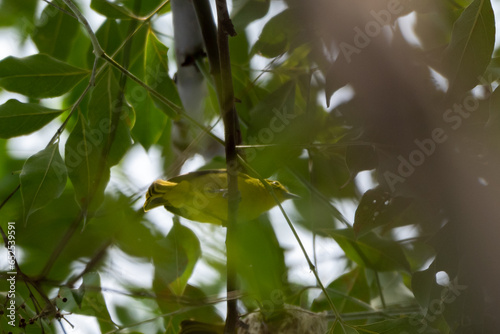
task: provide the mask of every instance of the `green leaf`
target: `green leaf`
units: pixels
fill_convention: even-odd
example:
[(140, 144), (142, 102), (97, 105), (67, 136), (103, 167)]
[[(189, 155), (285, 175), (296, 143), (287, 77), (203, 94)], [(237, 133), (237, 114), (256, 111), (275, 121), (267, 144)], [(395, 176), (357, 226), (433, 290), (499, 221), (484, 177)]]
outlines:
[[(198, 288), (189, 284), (186, 287), (182, 298), (180, 298), (171, 292), (169, 287), (165, 285), (162, 279), (155, 275), (155, 279), (153, 283), (153, 289), (156, 297), (156, 301), (162, 313), (169, 313), (171, 312), (178, 313), (179, 309), (183, 309), (182, 313), (180, 317), (165, 317), (165, 326), (169, 328), (168, 333), (180, 333), (180, 323), (186, 319), (194, 319), (209, 323), (218, 323), (223, 322), (218, 310), (210, 302), (206, 303), (212, 298), (205, 293), (205, 289)], [(202, 301), (201, 303), (197, 303), (196, 307), (186, 307), (186, 301)]]
[[(296, 100), (296, 84), (293, 80), (283, 83), (275, 90), (262, 97), (259, 102), (249, 112), (248, 128), (245, 140), (245, 142), (251, 145), (267, 145), (272, 144), (268, 147), (258, 147), (245, 150), (247, 160), (252, 162), (252, 166), (262, 175), (271, 175), (279, 168), (280, 164), (285, 164), (291, 159), (300, 155), (301, 151), (295, 144), (301, 144), (309, 140), (303, 137), (309, 135), (308, 127), (313, 119), (305, 116), (295, 104)], [(269, 164), (269, 161), (274, 161), (274, 164)]]
[(60, 155), (58, 147), (58, 142), (49, 146), (45, 149), (30, 157), (25, 164), (20, 175), (21, 193), (23, 202), (25, 221), (27, 221), (30, 215), (34, 212), (40, 209), (56, 198), (60, 196), (65, 187), (67, 176), (67, 172), (63, 161)]
[(185, 289), (189, 278), (193, 272), (194, 267), (201, 255), (201, 250), (199, 241), (195, 234), (188, 228), (182, 225), (178, 222), (174, 220), (174, 225), (166, 237), (158, 242), (158, 248), (155, 253), (153, 258), (155, 266), (155, 276), (159, 278), (165, 284), (167, 284), (171, 292), (178, 296), (183, 295)]
[(138, 113), (135, 125), (132, 131), (133, 138), (143, 146), (147, 151), (152, 145), (157, 144), (167, 126), (168, 118), (164, 113), (160, 111), (153, 101), (148, 95), (144, 88), (143, 88), (134, 82), (130, 82), (126, 85), (136, 92), (142, 91), (144, 98), (136, 99), (132, 97), (128, 98), (130, 102), (138, 112)]
[(91, 0), (91, 8), (97, 12), (109, 18), (116, 19), (130, 19), (135, 17), (126, 7), (104, 0)]
[[(340, 313), (359, 312), (366, 311), (371, 309), (370, 302), (370, 290), (367, 281), (364, 268), (356, 267), (355, 269), (341, 276), (335, 280), (326, 287), (327, 292), (337, 309)], [(315, 299), (310, 309), (315, 312), (329, 310), (330, 307), (323, 293), (319, 297)]]
[(3, 27), (17, 28), (17, 32), (20, 33), (22, 40), (24, 40), (34, 27), (33, 21), (39, 0), (25, 0), (21, 1), (15, 0), (2, 0), (0, 3), (0, 26)]
[(93, 202), (100, 206), (100, 199), (109, 180), (110, 167), (118, 163), (131, 145), (130, 131), (129, 127), (133, 121), (133, 111), (126, 105), (120, 109), (118, 105), (119, 87), (111, 71), (107, 71), (99, 77), (90, 99), (88, 108), (90, 112), (86, 118), (81, 111), (78, 115), (78, 122), (68, 138), (65, 151), (66, 156), (65, 161), (71, 181), (75, 189), (77, 201), (80, 205), (86, 204), (89, 198), (96, 195)]
[(448, 287), (441, 286), (437, 284), (436, 277), (437, 270), (436, 269), (436, 260), (425, 270), (413, 273), (411, 280), (411, 287), (415, 298), (423, 310), (427, 310), (434, 303), (441, 300), (446, 297), (447, 297), (446, 292), (448, 291)]
[(497, 56), (492, 58), (481, 80), (481, 84), (489, 84), (493, 82), (498, 81), (500, 78), (500, 57)]
[(391, 193), (384, 190), (380, 187), (372, 189), (365, 192), (356, 210), (354, 223), (353, 227), (356, 235), (359, 237), (369, 232), (378, 227), (385, 225), (387, 230), (412, 202), (412, 199), (399, 196), (395, 196)]
[(231, 19), (234, 25), (236, 30), (242, 30), (246, 28), (250, 23), (266, 15), (269, 9), (270, 5), (270, 0), (237, 0), (233, 2), (233, 6), (231, 14)]
[(104, 146), (104, 135), (102, 131), (97, 128), (92, 128), (81, 112), (78, 112), (78, 122), (68, 138), (65, 148), (65, 161), (67, 168), (69, 177), (75, 190), (76, 200), (78, 204), (82, 207), (88, 204), (88, 200), (91, 195), (96, 194), (94, 201), (98, 203), (102, 200), (102, 196), (105, 188), (109, 180), (110, 174), (109, 168), (101, 167), (101, 153)]
[[(126, 91), (127, 101), (129, 101), (137, 112), (136, 122), (132, 131), (132, 135), (135, 141), (139, 142), (147, 151), (152, 145), (157, 144), (162, 136), (167, 140), (159, 142), (164, 145), (170, 142), (170, 137), (165, 134), (166, 129), (169, 118), (157, 106), (146, 90), (136, 82), (131, 81), (127, 82)], [(148, 65), (145, 61), (146, 52), (145, 51), (145, 44), (150, 31), (146, 26), (136, 34), (134, 41), (139, 43), (137, 55), (131, 66), (131, 71), (139, 77), (144, 78), (152, 74), (146, 72), (148, 69)]]
[(491, 5), (490, 0), (474, 0), (463, 12), (454, 25), (451, 40), (446, 52), (443, 62), (447, 67), (447, 75), (450, 82), (449, 89), (450, 94), (456, 92), (460, 93), (474, 87), (478, 82), (479, 78), (484, 72), (490, 62), (495, 42), (495, 23), (494, 14)]
[[(152, 30), (150, 30), (146, 40), (146, 44), (144, 64), (145, 82), (151, 87), (176, 105), (180, 106), (181, 102), (175, 85), (173, 81), (169, 76), (168, 59), (167, 55), (168, 49), (165, 45), (161, 43), (155, 35)], [(152, 97), (157, 107), (171, 117), (176, 118), (176, 112), (162, 102), (153, 97)]]
[(0, 106), (0, 138), (10, 138), (28, 134), (40, 129), (56, 117), (61, 114), (61, 110), (50, 109), (33, 103), (22, 103), (16, 100), (12, 99)]
[(289, 44), (289, 35), (293, 34), (290, 28), (293, 26), (293, 18), (290, 10), (286, 10), (271, 18), (264, 27), (257, 41), (252, 48), (252, 52), (268, 58), (276, 57), (286, 52)]
[[(118, 49), (122, 43), (123, 39), (122, 33), (119, 25), (116, 20), (112, 19), (106, 19), (99, 28), (96, 32), (96, 36), (99, 41), (101, 46), (105, 52), (109, 55), (113, 55)], [(87, 53), (87, 62), (90, 66), (94, 63), (95, 57), (93, 46), (90, 44)], [(115, 56), (115, 60), (121, 59)]]
[(116, 328), (109, 313), (103, 296), (101, 292), (101, 286), (100, 277), (97, 272), (90, 272), (83, 275), (83, 281), (81, 285), (78, 289), (70, 289), (66, 287), (62, 287), (59, 292), (60, 298), (57, 299), (57, 306), (62, 310), (73, 313), (95, 317), (99, 323), (101, 330), (103, 333), (117, 329)]
[(376, 271), (385, 271), (402, 270), (409, 271), (410, 267), (408, 262), (401, 247), (397, 242), (383, 239), (372, 233), (368, 233), (357, 240), (352, 229), (339, 230), (329, 231), (330, 234), (344, 251), (347, 257), (357, 263), (358, 265), (372, 269)]
[(23, 58), (8, 57), (0, 61), (0, 86), (4, 87), (6, 90), (22, 94), (34, 98), (46, 98), (59, 96), (67, 92), (90, 73), (88, 70), (75, 67), (44, 54), (37, 54)]
[[(287, 268), (285, 264), (284, 250), (280, 245), (277, 239), (275, 232), (269, 222), (264, 216), (257, 220), (246, 222), (240, 222), (235, 237), (236, 241), (233, 248), (227, 250), (236, 253), (236, 257), (238, 260), (237, 269), (242, 281), (247, 286), (246, 290), (253, 296), (251, 299), (252, 302), (257, 298), (259, 302), (266, 302), (265, 308), (270, 307), (267, 311), (271, 311), (279, 309), (283, 307), (285, 286), (287, 281)], [(258, 247), (254, 246), (258, 243)]]
[[(45, 53), (61, 60), (66, 60), (69, 53), (73, 45), (73, 40), (76, 36), (79, 25), (78, 19), (72, 17), (53, 6), (47, 6), (42, 13), (38, 24), (33, 34), (33, 39), (40, 53)], [(67, 6), (63, 7), (68, 10)]]

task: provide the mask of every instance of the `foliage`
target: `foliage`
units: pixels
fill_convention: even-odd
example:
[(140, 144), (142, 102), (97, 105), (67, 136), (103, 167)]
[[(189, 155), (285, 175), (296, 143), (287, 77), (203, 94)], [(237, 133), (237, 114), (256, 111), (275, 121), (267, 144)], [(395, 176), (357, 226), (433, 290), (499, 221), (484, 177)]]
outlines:
[[(278, 179), (301, 198), (286, 206), (286, 215), (265, 215), (237, 227), (235, 252), (241, 289), (229, 297), (224, 293), (226, 269), (223, 228), (188, 222), (163, 212), (153, 215), (142, 210), (147, 183), (139, 183), (126, 166), (140, 152), (165, 170), (161, 175), (140, 175), (147, 181), (175, 176), (190, 166), (191, 157), (202, 157), (202, 169), (224, 168), (222, 141), (217, 130), (219, 86), (204, 52), (176, 50), (178, 75), (185, 68), (193, 71), (190, 102), (173, 72), (172, 32), (164, 22), (172, 16), (169, 0), (93, 0), (83, 12), (103, 19), (94, 34), (106, 55), (94, 54), (95, 43), (63, 0), (53, 2), (4, 0), (0, 4), (0, 25), (18, 33), (21, 45), (31, 40), (40, 53), (22, 57), (8, 56), (0, 61), (0, 104), (0, 225), (5, 246), (16, 254), (0, 272), (1, 332), (59, 333), (81, 315), (96, 323), (102, 333), (176, 333), (199, 321), (220, 330), (226, 298), (238, 298), (243, 322), (249, 324), (254, 318), (282, 329), (286, 319), (303, 317), (328, 322), (329, 333), (495, 333), (499, 327), (497, 213), (499, 128), (499, 59), (494, 49), (495, 23), (491, 0), (394, 1), (285, 0), (282, 10), (268, 0), (233, 0), (231, 16), (237, 35), (229, 40), (234, 92), (242, 141), (238, 151), (244, 171), (254, 176)], [(16, 153), (17, 137), (38, 133), (41, 149), (21, 159)], [(300, 239), (287, 240), (286, 221), (300, 228)], [(304, 254), (291, 258), (289, 244), (314, 260), (306, 264)], [(414, 42), (402, 30), (413, 19)], [(195, 101), (201, 113), (183, 107)], [(302, 242), (312, 237), (314, 247), (302, 247)], [(337, 272), (328, 270), (327, 261), (336, 263)], [(15, 311), (7, 309), (15, 297)], [(8, 278), (17, 278), (14, 290)], [(339, 248), (336, 259), (329, 250)], [(356, 206), (355, 214), (344, 208)], [(361, 182), (360, 173), (371, 181)], [(250, 31), (259, 33), (255, 41)]]

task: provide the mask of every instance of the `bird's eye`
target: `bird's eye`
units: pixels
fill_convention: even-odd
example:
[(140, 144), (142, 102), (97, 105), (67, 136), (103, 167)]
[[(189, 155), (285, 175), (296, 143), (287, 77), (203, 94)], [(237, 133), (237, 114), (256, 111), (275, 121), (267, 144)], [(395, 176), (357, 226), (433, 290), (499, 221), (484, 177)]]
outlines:
[(272, 181), (272, 185), (278, 186), (281, 184), (277, 181)]

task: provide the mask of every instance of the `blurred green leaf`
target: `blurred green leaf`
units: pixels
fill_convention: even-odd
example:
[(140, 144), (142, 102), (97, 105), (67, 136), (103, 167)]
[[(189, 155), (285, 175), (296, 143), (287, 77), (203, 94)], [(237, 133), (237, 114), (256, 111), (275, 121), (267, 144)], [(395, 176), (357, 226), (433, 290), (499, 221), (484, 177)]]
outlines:
[[(65, 61), (73, 45), (73, 41), (77, 33), (79, 23), (77, 19), (71, 16), (54, 7), (49, 5), (44, 10), (41, 15), (38, 23), (32, 38), (36, 45), (40, 53), (45, 53), (56, 58)], [(64, 9), (69, 10), (65, 5)]]
[(212, 323), (207, 323), (191, 320), (184, 320), (181, 324), (181, 329), (179, 334), (187, 334), (191, 333), (192, 334), (196, 333), (211, 334), (224, 334), (224, 324), (220, 323), (216, 324)]
[(252, 53), (256, 53), (265, 57), (270, 58), (276, 57), (286, 52), (289, 44), (289, 35), (294, 34), (290, 27), (293, 27), (293, 17), (291, 14), (290, 10), (286, 10), (271, 18), (264, 27), (257, 41), (252, 48)]
[[(179, 333), (181, 322), (186, 319), (190, 319), (210, 323), (219, 323), (223, 321), (216, 308), (210, 303), (211, 299), (202, 289), (188, 284), (186, 287), (182, 298), (172, 293), (170, 288), (160, 277), (155, 276), (153, 287), (158, 304), (163, 313), (169, 313), (183, 309), (178, 316), (175, 314), (169, 317), (164, 317), (165, 326), (167, 329), (167, 333)], [(196, 307), (188, 307), (186, 310), (186, 306), (192, 306), (196, 304)]]
[(270, 0), (238, 0), (233, 2), (233, 6), (231, 14), (231, 18), (237, 32), (239, 33), (241, 32), (237, 30), (242, 30), (247, 27), (250, 23), (266, 15), (269, 9), (270, 5)]
[[(236, 252), (238, 260), (238, 272), (241, 276), (245, 289), (253, 295), (252, 299), (258, 298), (259, 303), (263, 303), (266, 312), (272, 312), (278, 309), (282, 308), (287, 285), (287, 268), (285, 264), (284, 253), (283, 249), (279, 244), (275, 232), (270, 224), (262, 217), (258, 220), (238, 224), (235, 249), (228, 250)], [(254, 246), (258, 243), (258, 247)]]
[(44, 54), (37, 54), (23, 58), (8, 57), (0, 61), (0, 85), (7, 90), (29, 96), (35, 98), (46, 98), (59, 96), (69, 91), (79, 82), (90, 73), (88, 70), (77, 68)]
[(13, 99), (12, 99), (0, 106), (0, 138), (9, 138), (29, 134), (43, 127), (56, 117), (62, 113), (62, 111), (48, 108), (32, 103), (23, 103)]
[(158, 247), (153, 256), (153, 260), (155, 265), (155, 275), (167, 284), (172, 292), (178, 296), (182, 296), (187, 284), (188, 278), (192, 275), (194, 267), (201, 255), (201, 250), (199, 241), (195, 234), (188, 228), (182, 225), (178, 222), (174, 220), (174, 225), (166, 237), (158, 242)]
[(381, 238), (373, 233), (369, 233), (357, 239), (356, 238), (352, 229), (345, 229), (341, 230), (327, 231), (337, 242), (344, 251), (347, 257), (361, 266), (369, 268), (378, 271), (404, 270), (409, 271), (410, 267), (408, 262), (401, 247), (397, 242)]
[[(428, 269), (421, 271), (413, 273), (412, 278), (412, 290), (418, 303), (425, 309), (428, 307), (431, 300), (436, 298), (440, 298), (440, 291), (439, 287), (436, 282), (436, 270), (432, 264)], [(443, 289), (443, 287), (440, 288)]]
[(485, 72), (480, 81), (480, 84), (489, 84), (494, 82), (500, 80), (500, 57), (496, 56), (491, 59), (491, 60)]
[(66, 184), (67, 176), (67, 172), (64, 162), (61, 157), (59, 152), (58, 143), (55, 143), (34, 155), (27, 160), (20, 175), (21, 191), (23, 201), (25, 221), (27, 221), (30, 215), (34, 212), (42, 208), (55, 198), (59, 197), (63, 191)]
[(490, 0), (474, 0), (463, 12), (454, 25), (451, 40), (445, 55), (443, 63), (447, 65), (447, 74), (450, 84), (449, 92), (459, 93), (472, 88), (478, 83), (479, 78), (484, 72), (490, 62), (495, 42), (495, 20), (493, 10), (491, 6)]
[(36, 0), (25, 0), (21, 1), (15, 0), (2, 0), (0, 3), (0, 26), (5, 27), (15, 27), (20, 34), (23, 40), (27, 37), (30, 32), (34, 29), (34, 24), (33, 22), (35, 13), (39, 2)]

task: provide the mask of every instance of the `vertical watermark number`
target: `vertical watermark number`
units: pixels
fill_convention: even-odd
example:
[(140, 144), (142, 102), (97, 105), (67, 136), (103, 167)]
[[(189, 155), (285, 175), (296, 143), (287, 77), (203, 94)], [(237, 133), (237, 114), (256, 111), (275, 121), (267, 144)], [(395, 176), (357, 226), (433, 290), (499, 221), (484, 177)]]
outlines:
[(8, 222), (7, 235), (7, 244), (8, 270), (7, 274), (8, 276), (7, 280), (9, 284), (9, 289), (7, 295), (9, 301), (8, 303), (6, 315), (9, 319), (8, 324), (15, 327), (15, 322), (16, 318), (15, 314), (16, 308), (15, 302), (16, 286), (16, 277), (17, 273), (16, 269), (16, 257), (15, 230), (15, 222)]

